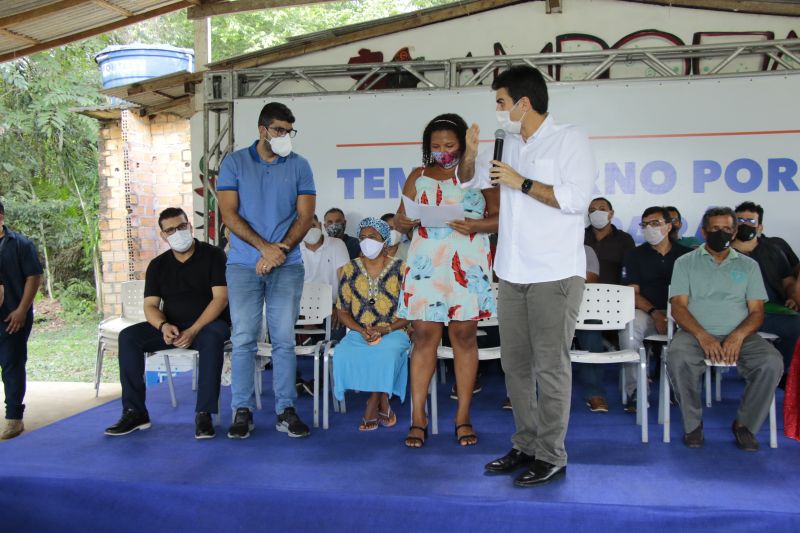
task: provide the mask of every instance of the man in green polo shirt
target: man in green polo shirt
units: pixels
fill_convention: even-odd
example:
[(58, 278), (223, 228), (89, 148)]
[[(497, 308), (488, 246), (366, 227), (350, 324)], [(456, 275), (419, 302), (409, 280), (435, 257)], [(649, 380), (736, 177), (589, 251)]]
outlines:
[(782, 358), (777, 350), (757, 334), (764, 318), (764, 301), (768, 299), (758, 264), (730, 247), (737, 228), (736, 217), (729, 207), (717, 207), (708, 209), (701, 220), (705, 244), (676, 260), (670, 287), (672, 314), (679, 327), (669, 346), (668, 371), (681, 410), (685, 434), (683, 440), (690, 449), (702, 447), (704, 442), (699, 384), (707, 365), (706, 361), (736, 365), (747, 384), (732, 428), (738, 448), (748, 451), (758, 450), (758, 442), (755, 437), (768, 414), (774, 393), (783, 371)]

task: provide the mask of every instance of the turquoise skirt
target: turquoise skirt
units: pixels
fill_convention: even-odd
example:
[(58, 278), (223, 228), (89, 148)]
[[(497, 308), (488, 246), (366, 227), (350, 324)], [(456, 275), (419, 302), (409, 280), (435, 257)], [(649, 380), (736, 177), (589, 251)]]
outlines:
[(408, 354), (411, 344), (405, 331), (395, 331), (382, 337), (381, 342), (373, 346), (368, 345), (361, 335), (354, 331), (349, 331), (335, 349), (333, 358), (334, 394), (337, 399), (342, 400), (347, 389), (368, 392), (382, 392), (396, 395), (404, 402), (408, 377)]

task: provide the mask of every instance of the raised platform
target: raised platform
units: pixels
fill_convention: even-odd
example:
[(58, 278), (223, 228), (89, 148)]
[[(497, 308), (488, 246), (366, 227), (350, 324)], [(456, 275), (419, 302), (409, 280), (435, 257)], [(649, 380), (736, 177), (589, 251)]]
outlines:
[[(494, 372), (481, 378), (485, 390), (475, 397), (473, 420), (481, 441), (476, 447), (459, 448), (450, 429), (455, 403), (447, 398), (451, 384), (440, 386), (440, 435), (430, 437), (423, 450), (406, 449), (402, 443), (408, 424), (408, 407), (397, 405), (399, 425), (363, 434), (357, 431), (365, 396), (350, 393), (348, 414), (331, 414), (331, 430), (314, 429), (309, 439), (292, 439), (275, 431), (269, 375), (265, 374), (264, 410), (255, 414), (256, 429), (250, 439), (235, 442), (224, 437), (229, 418), (215, 440), (197, 441), (193, 438), (194, 398), (188, 379), (176, 379), (180, 407), (171, 408), (166, 384), (152, 388), (147, 399), (154, 427), (122, 438), (103, 437), (103, 429), (119, 418), (120, 403), (112, 402), (5, 443), (0, 450), (0, 499), (3, 503), (1, 531), (380, 531), (677, 531), (797, 531), (800, 518), (800, 444), (782, 436), (779, 393), (779, 449), (769, 449), (766, 423), (759, 436), (763, 450), (749, 454), (735, 449), (729, 427), (743, 386), (738, 379), (725, 379), (723, 402), (705, 410), (706, 447), (692, 451), (680, 444), (680, 414), (673, 408), (673, 444), (662, 444), (655, 406), (650, 410), (651, 443), (641, 445), (633, 416), (623, 413), (617, 395), (609, 381), (611, 414), (590, 414), (575, 395), (567, 445), (570, 456), (567, 479), (534, 489), (516, 489), (510, 476), (485, 476), (482, 464), (508, 450), (513, 425), (511, 412), (499, 409), (505, 393), (500, 376)], [(311, 400), (306, 396), (297, 403), (302, 418), (311, 422)], [(222, 403), (227, 406), (230, 396), (226, 387)]]

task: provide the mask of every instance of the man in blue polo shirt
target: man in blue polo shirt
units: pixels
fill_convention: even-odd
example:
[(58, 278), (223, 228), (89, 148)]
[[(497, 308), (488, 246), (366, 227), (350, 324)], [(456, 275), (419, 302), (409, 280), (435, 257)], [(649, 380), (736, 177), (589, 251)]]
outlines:
[(254, 364), (262, 318), (262, 308), (266, 306), (266, 320), (272, 346), (273, 385), (277, 418), (276, 429), (293, 437), (306, 437), (311, 432), (296, 414), (294, 403), (297, 396), (295, 385), (296, 365), (294, 325), (298, 317), (304, 277), (304, 269), (299, 244), (313, 224), (316, 194), (312, 171), (307, 160), (292, 151), (291, 142), (297, 131), (292, 128), (296, 118), (285, 104), (273, 102), (263, 106), (258, 119), (259, 139), (249, 147), (235, 151), (223, 160), (217, 184), (219, 204), (222, 219), (231, 232), (231, 245), (226, 273), (233, 330), (232, 375), (232, 408), (237, 411), (228, 433), (228, 438), (247, 438), (254, 427), (252, 412), (255, 407), (254, 384)]
[(4, 288), (4, 298), (0, 307), (0, 365), (5, 394), (6, 416), (6, 424), (0, 436), (3, 440), (16, 437), (24, 431), (23, 418), (24, 407), (23, 402), (26, 386), (27, 343), (33, 323), (33, 301), (41, 281), (42, 269), (35, 246), (27, 237), (11, 230), (4, 225), (5, 216), (4, 207), (0, 202), (0, 275)]

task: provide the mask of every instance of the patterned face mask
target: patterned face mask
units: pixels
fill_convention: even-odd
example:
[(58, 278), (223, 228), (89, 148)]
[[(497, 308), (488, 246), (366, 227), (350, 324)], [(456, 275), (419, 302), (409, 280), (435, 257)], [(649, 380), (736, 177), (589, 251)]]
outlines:
[(435, 164), (445, 169), (451, 169), (455, 167), (459, 164), (460, 160), (460, 154), (456, 151), (451, 152), (432, 152), (431, 156)]

